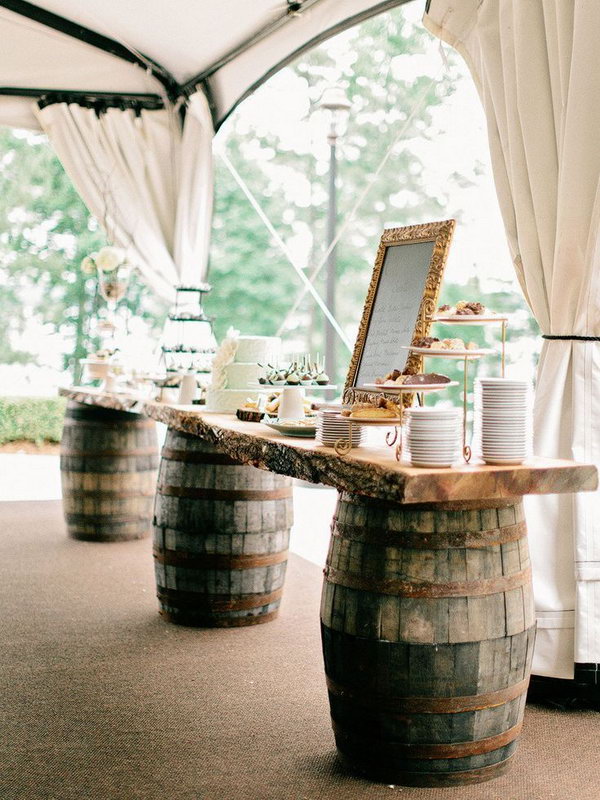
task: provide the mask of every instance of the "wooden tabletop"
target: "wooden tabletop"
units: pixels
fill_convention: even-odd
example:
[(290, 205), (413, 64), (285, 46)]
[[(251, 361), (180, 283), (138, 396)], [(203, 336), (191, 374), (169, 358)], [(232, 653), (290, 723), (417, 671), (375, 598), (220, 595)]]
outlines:
[(597, 467), (570, 461), (533, 457), (520, 466), (493, 466), (475, 462), (446, 469), (419, 468), (395, 460), (394, 449), (386, 446), (355, 448), (346, 456), (338, 456), (332, 448), (318, 445), (314, 440), (285, 436), (259, 423), (242, 422), (233, 415), (209, 413), (196, 406), (181, 406), (150, 401), (133, 394), (105, 393), (85, 387), (59, 389), (60, 394), (81, 403), (144, 414), (175, 429), (206, 438), (232, 457), (259, 468), (352, 492), (397, 502), (414, 504), (518, 497), (527, 494), (563, 493), (595, 490), (598, 484)]

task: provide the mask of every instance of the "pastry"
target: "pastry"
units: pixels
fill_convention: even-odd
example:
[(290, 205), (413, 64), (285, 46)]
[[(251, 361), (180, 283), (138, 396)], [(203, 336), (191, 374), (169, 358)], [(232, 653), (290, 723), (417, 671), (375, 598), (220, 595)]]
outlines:
[(439, 346), (439, 349), (446, 350), (465, 350), (465, 345), (464, 341), (460, 338), (448, 338), (443, 340), (442, 340)]
[(440, 339), (436, 337), (414, 337), (412, 344), (413, 347), (425, 348), (429, 348), (436, 344), (440, 342)]
[(434, 373), (421, 373), (423, 374), (408, 375), (404, 377), (403, 385), (412, 385), (443, 384), (451, 382), (449, 377), (440, 374)]
[(369, 418), (388, 418), (393, 419), (399, 417), (399, 409), (396, 404), (384, 398), (380, 398), (375, 404), (371, 403), (356, 403), (349, 409), (342, 410), (341, 415), (352, 419)]
[(442, 305), (438, 308), (437, 313), (438, 316), (452, 317), (455, 316), (471, 316), (482, 315), (488, 312), (484, 304), (476, 301), (468, 301), (462, 300), (457, 302), (455, 306), (447, 305), (449, 304)]

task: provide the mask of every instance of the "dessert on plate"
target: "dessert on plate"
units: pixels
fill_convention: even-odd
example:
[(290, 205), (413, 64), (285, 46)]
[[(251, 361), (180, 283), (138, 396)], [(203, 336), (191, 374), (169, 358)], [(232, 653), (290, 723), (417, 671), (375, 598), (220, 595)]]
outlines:
[(325, 373), (323, 361), (317, 356), (316, 361), (312, 360), (309, 353), (293, 361), (286, 367), (275, 367), (271, 364), (257, 364), (260, 368), (265, 370), (264, 374), (259, 377), (259, 382), (263, 385), (312, 386), (316, 385), (325, 386), (329, 384), (329, 376)]
[(351, 408), (342, 410), (340, 415), (355, 419), (384, 419), (388, 418), (393, 419), (398, 418), (400, 414), (400, 409), (396, 404), (382, 397), (374, 403), (354, 403)]
[(383, 378), (376, 378), (375, 383), (384, 386), (400, 386), (400, 385), (413, 386), (450, 383), (450, 379), (446, 376), (435, 373), (406, 374), (396, 369), (394, 369)]
[(493, 314), (482, 303), (474, 301), (470, 301), (460, 300), (453, 306), (446, 304), (439, 307), (437, 311), (437, 316), (445, 317), (462, 316), (480, 316), (486, 314)]
[(479, 349), (479, 345), (475, 342), (471, 342), (465, 343), (463, 339), (459, 338), (452, 338), (440, 339), (436, 337), (416, 337), (413, 341), (412, 346), (416, 348), (426, 348), (434, 350), (454, 350), (458, 351), (471, 350), (475, 350)]

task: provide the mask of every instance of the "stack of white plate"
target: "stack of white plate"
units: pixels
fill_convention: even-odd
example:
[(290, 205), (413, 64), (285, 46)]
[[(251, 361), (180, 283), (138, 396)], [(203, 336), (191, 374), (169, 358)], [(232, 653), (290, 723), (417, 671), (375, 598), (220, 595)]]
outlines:
[(446, 408), (442, 409), (421, 407), (407, 410), (408, 421), (407, 442), (412, 465), (422, 467), (449, 467), (456, 461), (459, 454), (461, 428), (459, 408)]
[(491, 464), (521, 464), (529, 454), (530, 433), (532, 425), (531, 412), (531, 387), (529, 381), (504, 378), (482, 378), (478, 380), (481, 440), (481, 451), (484, 462)]
[[(344, 439), (348, 440), (350, 435), (350, 426), (347, 417), (342, 416), (338, 410), (331, 410), (323, 409), (318, 412), (317, 417), (316, 442), (328, 446), (334, 446), (336, 441), (340, 439)], [(352, 446), (356, 447), (361, 444), (363, 428), (354, 424), (352, 427)]]

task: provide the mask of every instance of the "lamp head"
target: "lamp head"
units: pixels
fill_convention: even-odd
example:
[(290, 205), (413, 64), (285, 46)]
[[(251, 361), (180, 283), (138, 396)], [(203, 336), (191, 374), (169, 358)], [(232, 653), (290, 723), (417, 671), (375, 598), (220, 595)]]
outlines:
[(338, 137), (343, 131), (348, 119), (351, 107), (351, 103), (344, 90), (340, 85), (332, 85), (325, 89), (319, 102), (317, 107), (329, 113), (330, 119), (330, 129), (328, 135), (328, 140), (329, 144), (335, 144)]

